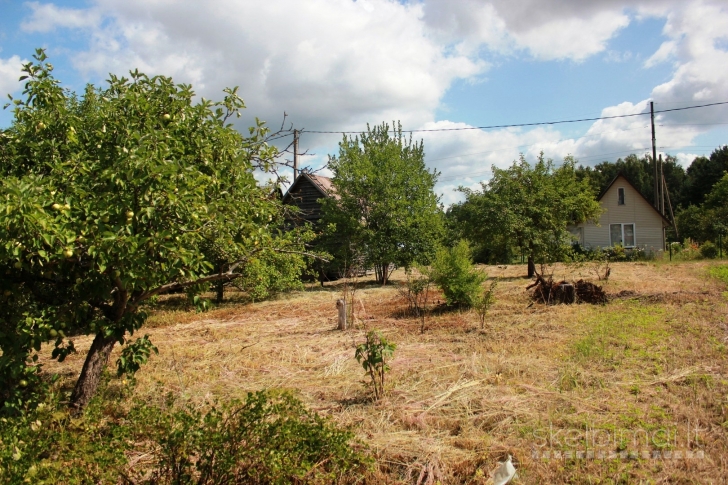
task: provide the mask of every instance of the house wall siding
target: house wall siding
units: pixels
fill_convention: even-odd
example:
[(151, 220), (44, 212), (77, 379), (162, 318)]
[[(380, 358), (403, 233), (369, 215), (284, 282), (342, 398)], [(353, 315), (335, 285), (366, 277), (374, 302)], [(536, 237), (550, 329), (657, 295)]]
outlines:
[[(663, 219), (645, 199), (630, 185), (621, 175), (611, 186), (599, 202), (605, 210), (600, 217), (598, 226), (591, 224), (581, 224), (577, 227), (583, 227), (583, 237), (585, 246), (594, 248), (599, 247), (607, 247), (611, 246), (609, 224), (624, 223), (635, 223), (635, 245), (648, 251), (655, 251), (664, 250)], [(618, 189), (623, 187), (625, 194), (625, 205), (618, 205)]]
[(321, 192), (309, 179), (301, 177), (292, 191), (287, 194), (283, 202), (286, 205), (296, 205), (301, 211), (299, 217), (309, 222), (314, 223), (318, 222), (322, 215), (322, 205), (317, 201), (324, 197)]

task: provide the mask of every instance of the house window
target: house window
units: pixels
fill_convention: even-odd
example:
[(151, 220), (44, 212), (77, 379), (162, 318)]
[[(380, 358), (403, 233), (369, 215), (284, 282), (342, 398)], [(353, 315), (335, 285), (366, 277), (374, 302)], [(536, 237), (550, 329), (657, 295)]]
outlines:
[(618, 188), (618, 205), (625, 205), (625, 193), (624, 188)]
[(625, 224), (610, 224), (610, 238), (612, 246), (621, 245), (626, 248), (632, 248), (636, 246), (635, 227), (634, 223), (629, 223)]

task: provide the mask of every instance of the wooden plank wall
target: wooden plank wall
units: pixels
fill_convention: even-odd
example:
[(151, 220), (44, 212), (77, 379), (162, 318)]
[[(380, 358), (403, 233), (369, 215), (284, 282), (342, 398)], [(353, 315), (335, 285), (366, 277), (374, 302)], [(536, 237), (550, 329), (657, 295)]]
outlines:
[(301, 178), (292, 192), (289, 192), (288, 196), (283, 204), (297, 206), (301, 211), (299, 217), (314, 224), (318, 222), (322, 216), (322, 205), (317, 201), (323, 197), (320, 191), (316, 188), (310, 180), (306, 178)]

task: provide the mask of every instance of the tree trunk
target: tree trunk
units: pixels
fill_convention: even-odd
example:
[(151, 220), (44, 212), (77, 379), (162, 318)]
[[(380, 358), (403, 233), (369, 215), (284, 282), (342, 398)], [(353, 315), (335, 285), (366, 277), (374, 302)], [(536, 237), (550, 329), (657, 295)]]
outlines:
[(389, 271), (389, 263), (379, 263), (375, 265), (375, 271), (377, 282), (383, 284), (381, 285), (386, 285), (388, 281)]
[(81, 412), (88, 404), (91, 399), (95, 394), (98, 388), (103, 370), (107, 363), (111, 352), (116, 341), (113, 337), (105, 337), (102, 333), (98, 333), (95, 338), (89, 351), (80, 375), (74, 389), (71, 397), (70, 406), (76, 413)]
[(533, 255), (529, 255), (528, 258), (528, 269), (527, 267), (528, 275), (526, 275), (530, 278), (534, 277), (535, 273), (535, 264)]
[(218, 281), (216, 285), (216, 302), (217, 304), (221, 304), (223, 302), (224, 298), (224, 281)]

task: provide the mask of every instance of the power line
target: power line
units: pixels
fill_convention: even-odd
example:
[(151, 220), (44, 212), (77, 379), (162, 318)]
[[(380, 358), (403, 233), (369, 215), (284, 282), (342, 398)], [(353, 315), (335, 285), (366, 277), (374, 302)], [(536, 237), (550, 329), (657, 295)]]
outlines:
[[(552, 125), (614, 119), (651, 115), (649, 111), (647, 112), (619, 115), (567, 120), (540, 122), (482, 126), (474, 127), (440, 128), (435, 129), (401, 130), (404, 133), (443, 132), (496, 129), (522, 127)], [(655, 110), (654, 114), (678, 111), (728, 104), (728, 100), (722, 102), (718, 102), (671, 109)], [(334, 131), (312, 130), (301, 130), (302, 133), (323, 134), (357, 134), (362, 133), (359, 131)]]
[(663, 127), (664, 126), (711, 126), (728, 125), (728, 122), (720, 122), (718, 123), (670, 123), (658, 124), (657, 126)]
[(650, 125), (644, 125), (639, 127), (617, 130), (604, 131), (581, 136), (577, 138), (564, 138), (556, 140), (546, 140), (531, 144), (523, 144), (515, 146), (506, 147), (488, 151), (455, 155), (433, 159), (427, 159), (427, 163), (455, 158), (461, 158), (479, 155), (482, 155), (511, 150), (549, 144), (560, 143), (566, 141), (571, 141), (575, 142), (585, 138), (601, 136), (605, 134), (617, 133), (637, 130), (646, 128)]
[[(589, 159), (596, 158), (606, 157), (610, 155), (614, 155), (628, 153), (633, 153), (638, 152), (642, 150), (647, 150), (651, 147), (643, 147), (641, 148), (634, 148), (611, 152), (604, 153), (595, 155), (591, 155), (583, 157), (579, 157), (575, 160), (578, 162)], [(460, 178), (472, 178), (472, 176), (479, 175), (492, 172), (492, 170), (490, 169), (480, 171), (472, 172), (467, 174), (455, 175), (449, 175), (439, 178), (438, 181), (443, 181), (454, 180)], [(670, 148), (668, 147), (658, 147), (661, 148)]]

